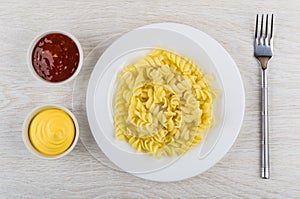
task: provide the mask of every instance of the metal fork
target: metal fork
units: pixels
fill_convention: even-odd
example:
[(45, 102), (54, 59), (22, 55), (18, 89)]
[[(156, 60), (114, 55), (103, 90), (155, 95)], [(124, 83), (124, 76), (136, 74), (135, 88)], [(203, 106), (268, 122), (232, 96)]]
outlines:
[[(267, 71), (268, 67), (267, 66), (269, 61), (273, 55), (273, 13), (271, 16), (271, 20), (269, 20), (269, 14), (266, 15), (265, 28), (264, 25), (264, 16), (262, 13), (261, 19), (260, 32), (258, 36), (259, 28), (259, 16), (257, 13), (256, 20), (256, 25), (254, 43), (254, 55), (260, 63), (262, 71), (262, 76), (261, 81), (262, 79), (261, 96), (261, 105), (262, 133), (262, 161), (261, 168), (262, 170), (261, 177), (267, 180), (270, 176), (270, 169), (269, 146), (269, 128), (268, 107), (268, 88)], [(268, 26), (270, 22), (270, 27)]]

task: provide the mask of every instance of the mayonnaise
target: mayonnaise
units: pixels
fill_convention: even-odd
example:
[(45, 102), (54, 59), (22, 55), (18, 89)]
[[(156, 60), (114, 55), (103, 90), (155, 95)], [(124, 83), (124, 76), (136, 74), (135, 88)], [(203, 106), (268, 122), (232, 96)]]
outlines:
[(64, 111), (60, 109), (54, 108), (49, 108), (38, 113), (32, 120), (29, 126), (29, 138), (34, 148), (41, 153), (45, 155), (51, 156), (55, 156), (61, 154), (67, 150), (72, 144), (75, 136), (75, 128), (74, 123), (71, 117)]

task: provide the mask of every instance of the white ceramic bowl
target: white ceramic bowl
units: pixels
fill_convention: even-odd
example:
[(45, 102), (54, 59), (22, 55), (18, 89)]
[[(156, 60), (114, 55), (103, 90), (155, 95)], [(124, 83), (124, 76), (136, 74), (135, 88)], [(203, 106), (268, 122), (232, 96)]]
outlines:
[[(73, 80), (79, 73), (82, 67), (83, 61), (83, 51), (81, 46), (79, 42), (76, 37), (69, 33), (61, 30), (52, 30), (44, 32), (36, 37), (31, 43), (27, 53), (27, 64), (30, 71), (34, 77), (38, 80), (47, 84), (55, 85), (59, 85), (67, 83)], [(51, 34), (53, 33), (59, 33), (67, 36), (72, 39), (75, 43), (78, 49), (79, 53), (79, 61), (78, 66), (75, 72), (72, 76), (67, 79), (63, 81), (57, 82), (51, 82), (44, 79), (38, 75), (34, 68), (32, 64), (32, 56), (33, 50), (36, 44), (40, 39), (46, 35)]]
[[(22, 131), (23, 135), (23, 140), (25, 145), (30, 152), (38, 157), (45, 159), (57, 159), (62, 157), (70, 153), (76, 145), (78, 141), (79, 135), (79, 127), (78, 122), (76, 118), (72, 112), (66, 108), (62, 106), (49, 104), (50, 105), (45, 105), (37, 107), (30, 112), (27, 116), (23, 124), (23, 129)], [(41, 153), (34, 148), (30, 140), (29, 135), (29, 127), (32, 120), (35, 116), (37, 114), (41, 111), (49, 108), (55, 108), (60, 109), (66, 112), (72, 119), (74, 123), (75, 129), (75, 136), (73, 142), (69, 148), (64, 152), (58, 155), (54, 156), (48, 156), (44, 154)]]

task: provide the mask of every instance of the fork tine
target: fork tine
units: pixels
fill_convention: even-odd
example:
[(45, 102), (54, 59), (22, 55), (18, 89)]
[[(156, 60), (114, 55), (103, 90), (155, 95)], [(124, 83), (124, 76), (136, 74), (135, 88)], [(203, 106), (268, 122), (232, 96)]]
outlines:
[(264, 15), (262, 13), (261, 20), (261, 29), (260, 36), (262, 39), (263, 31), (263, 27)]
[(271, 28), (270, 39), (274, 38), (273, 37), (273, 13), (271, 16)]
[(268, 44), (269, 43), (268, 38), (268, 22), (269, 24), (268, 17), (268, 13), (266, 17), (266, 22), (265, 33), (264, 44)]
[(256, 22), (255, 35), (255, 39), (257, 39), (258, 29), (258, 13), (256, 16)]

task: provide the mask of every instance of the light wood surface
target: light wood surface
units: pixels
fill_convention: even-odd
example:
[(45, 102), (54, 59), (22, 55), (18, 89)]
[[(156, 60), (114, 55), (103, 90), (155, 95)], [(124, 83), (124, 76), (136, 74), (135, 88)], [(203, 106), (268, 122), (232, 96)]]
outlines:
[[(197, 198), (204, 197), (235, 198), (300, 198), (300, 73), (300, 22), (299, 18), (300, 8), (300, 0), (272, 0), (236, 1), (232, 0), (194, 1), (157, 1), (103, 1), (99, 0), (73, 1), (10, 1), (0, 0), (0, 171), (0, 198), (70, 198), (103, 198)], [(47, 103), (56, 103), (72, 108), (72, 83), (61, 86), (45, 86), (34, 79), (27, 68), (26, 61), (26, 52), (32, 39), (39, 33), (51, 29), (62, 29), (75, 35), (81, 41), (85, 56), (100, 42), (117, 34), (122, 34), (140, 26), (156, 22), (175, 22), (187, 24), (206, 32), (223, 45), (237, 63), (243, 79), (246, 93), (246, 110), (243, 125), (235, 144), (224, 158), (207, 172), (193, 178), (178, 182), (168, 183), (160, 183), (142, 180), (131, 175), (113, 170), (96, 161), (87, 151), (80, 141), (70, 155), (58, 160), (42, 160), (35, 157), (27, 151), (22, 141), (21, 132), (22, 123), (27, 113), (36, 106)], [(275, 54), (270, 64), (269, 75), (269, 87), (271, 171), (271, 179), (267, 180), (260, 179), (260, 108), (259, 104), (260, 88), (260, 72), (257, 61), (253, 57), (252, 42), (255, 14), (264, 12), (275, 13), (275, 37), (274, 44)]]

